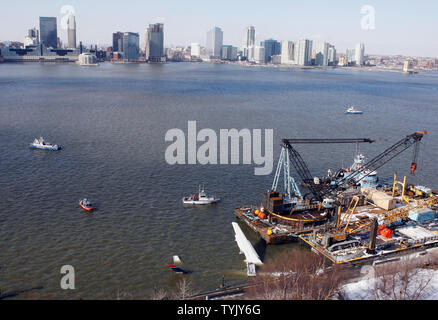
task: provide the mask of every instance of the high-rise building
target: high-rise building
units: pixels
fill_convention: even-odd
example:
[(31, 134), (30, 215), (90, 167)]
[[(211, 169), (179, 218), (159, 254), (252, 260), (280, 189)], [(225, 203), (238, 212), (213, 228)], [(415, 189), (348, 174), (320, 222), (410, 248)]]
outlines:
[(364, 61), (365, 47), (363, 43), (358, 43), (355, 48), (355, 61), (357, 66), (362, 66), (364, 63)]
[(208, 58), (213, 59), (220, 59), (221, 57), (221, 51), (223, 43), (223, 34), (222, 30), (218, 27), (214, 27), (214, 28), (207, 32), (206, 51)]
[(246, 53), (246, 57), (248, 61), (254, 61), (254, 50), (255, 46), (251, 46), (247, 48)]
[(199, 43), (191, 43), (191, 56), (194, 57), (199, 58), (201, 54), (201, 47)]
[(153, 62), (161, 62), (164, 55), (164, 25), (161, 23), (157, 23), (155, 24), (150, 24), (146, 32), (145, 41), (146, 45), (145, 48), (146, 56), (146, 60)]
[(51, 47), (56, 48), (57, 46), (58, 35), (57, 34), (57, 22), (56, 17), (40, 17), (40, 43), (47, 47)]
[(70, 14), (68, 18), (68, 23), (67, 21), (68, 29), (68, 48), (76, 48), (76, 27), (75, 16), (72, 14)]
[(347, 49), (346, 52), (346, 59), (347, 65), (350, 64), (350, 65), (354, 63), (355, 63), (355, 49)]
[(222, 57), (221, 55), (222, 60), (226, 60), (233, 61), (237, 60), (237, 47), (234, 47), (230, 45), (225, 45), (223, 46), (222, 47)]
[(262, 64), (265, 63), (265, 47), (261, 46), (255, 46), (253, 50), (254, 50), (253, 61), (258, 64)]
[(281, 64), (294, 64), (295, 62), (294, 58), (295, 56), (295, 45), (293, 41), (287, 41), (287, 40), (281, 42)]
[(34, 28), (28, 30), (28, 34), (25, 36), (24, 41), (24, 46), (34, 46), (39, 44), (39, 34), (38, 29)]
[(255, 28), (252, 26), (250, 26), (245, 29), (243, 38), (242, 47), (242, 54), (244, 57), (248, 57), (248, 52), (249, 48), (255, 46)]
[(307, 39), (301, 39), (296, 42), (295, 54), (295, 58), (296, 64), (302, 66), (306, 66), (311, 65), (312, 49), (312, 41)]
[(317, 42), (315, 46), (315, 65), (320, 66), (328, 66), (329, 56), (329, 44), (325, 42)]
[(123, 32), (115, 32), (117, 33), (113, 33), (113, 52), (123, 52)]
[(336, 54), (336, 49), (333, 45), (329, 45), (328, 56), (328, 65), (331, 66), (336, 66), (337, 56), (336, 58), (337, 52)]
[(269, 40), (262, 41), (261, 44), (265, 49), (265, 60), (266, 62), (270, 62), (273, 55), (277, 55), (281, 54), (281, 43), (273, 39), (267, 39)]
[(37, 38), (38, 40), (39, 36), (39, 32), (38, 29), (34, 27), (34, 28), (28, 30), (28, 37), (33, 38)]
[(139, 48), (139, 34), (137, 33), (129, 32), (125, 32), (123, 36), (123, 59), (129, 61), (134, 61), (138, 60), (140, 51)]

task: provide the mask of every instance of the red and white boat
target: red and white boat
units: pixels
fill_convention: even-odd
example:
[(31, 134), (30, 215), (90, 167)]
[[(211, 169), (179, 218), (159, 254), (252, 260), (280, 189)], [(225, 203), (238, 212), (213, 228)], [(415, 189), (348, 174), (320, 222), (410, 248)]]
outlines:
[(80, 200), (79, 202), (79, 206), (84, 210), (89, 212), (94, 210), (93, 206), (89, 200), (85, 198), (85, 199)]

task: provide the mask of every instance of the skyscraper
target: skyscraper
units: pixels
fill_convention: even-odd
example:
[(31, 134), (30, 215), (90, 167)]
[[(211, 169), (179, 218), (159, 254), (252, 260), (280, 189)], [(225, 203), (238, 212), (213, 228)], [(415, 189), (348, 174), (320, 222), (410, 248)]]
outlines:
[(237, 47), (235, 47), (231, 45), (223, 45), (222, 48), (222, 60), (226, 60), (233, 61), (237, 60)]
[(154, 62), (160, 62), (164, 56), (164, 25), (160, 23), (150, 24), (146, 32), (145, 41), (146, 43), (145, 48), (146, 56), (146, 60)]
[(115, 32), (117, 33), (113, 33), (113, 52), (123, 52), (123, 32)]
[(300, 65), (301, 66), (306, 66), (311, 65), (312, 45), (312, 41), (307, 39), (301, 39), (296, 42), (295, 57), (296, 64)]
[(293, 41), (289, 41), (285, 40), (287, 41), (282, 41), (281, 46), (281, 64), (294, 64), (295, 62), (294, 58), (295, 56), (295, 45)]
[(329, 44), (325, 42), (320, 42), (315, 45), (315, 65), (320, 66), (328, 66), (329, 56)]
[(67, 21), (68, 27), (68, 48), (76, 48), (76, 27), (75, 16), (72, 14), (70, 14), (68, 18), (68, 23)]
[(223, 43), (223, 34), (222, 30), (218, 27), (214, 27), (214, 28), (207, 32), (206, 51), (208, 58), (213, 59), (220, 59), (221, 57), (221, 50)]
[(364, 57), (365, 47), (363, 43), (358, 43), (355, 48), (355, 61), (357, 66), (362, 66), (364, 63)]
[(139, 56), (139, 34), (137, 33), (129, 32), (125, 32), (123, 36), (123, 56), (124, 60), (133, 61), (134, 61), (138, 60)]
[(250, 26), (245, 29), (243, 38), (242, 47), (242, 52), (244, 57), (248, 57), (248, 52), (249, 48), (255, 46), (255, 28), (252, 26)]
[(267, 39), (269, 40), (262, 41), (261, 44), (265, 49), (265, 61), (267, 62), (271, 61), (271, 57), (274, 55), (278, 55), (281, 54), (281, 43), (273, 39)]
[(57, 46), (57, 38), (58, 40), (57, 31), (57, 22), (56, 17), (40, 17), (40, 43), (47, 47), (51, 47), (56, 48)]
[(337, 59), (336, 54), (337, 56), (336, 49), (333, 45), (329, 45), (328, 56), (328, 65), (331, 66), (335, 66), (336, 64)]

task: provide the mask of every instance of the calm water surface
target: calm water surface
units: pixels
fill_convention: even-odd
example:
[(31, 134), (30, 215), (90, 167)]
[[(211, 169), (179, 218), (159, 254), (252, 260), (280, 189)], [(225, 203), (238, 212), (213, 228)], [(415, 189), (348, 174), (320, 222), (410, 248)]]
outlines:
[[(168, 165), (163, 157), (168, 144), (164, 139), (166, 131), (175, 127), (187, 131), (187, 121), (196, 119), (198, 129), (274, 128), (275, 162), (279, 152), (280, 138), (362, 137), (376, 139), (376, 143), (362, 147), (361, 151), (371, 158), (415, 130), (429, 130), (422, 147), (417, 175), (409, 178), (411, 182), (438, 188), (437, 141), (438, 73), (431, 73), (408, 76), (400, 74), (344, 71), (295, 71), (207, 64), (115, 65), (106, 63), (94, 68), (60, 64), (0, 64), (0, 289), (3, 293), (41, 286), (35, 297), (54, 299), (116, 299), (118, 294), (126, 298), (150, 299), (155, 287), (171, 289), (181, 277), (166, 268), (175, 253), (181, 257), (186, 269), (193, 271), (188, 277), (196, 290), (216, 289), (224, 276), (230, 285), (247, 281), (244, 261), (235, 242), (231, 222), (235, 221), (232, 208), (240, 205), (261, 203), (261, 194), (271, 186), (273, 176), (255, 176), (252, 165)], [(313, 175), (320, 175), (353, 162), (355, 146), (298, 146)], [(197, 191), (198, 184), (204, 184), (207, 192), (224, 199), (218, 206), (199, 208), (182, 207), (181, 197)], [(412, 151), (406, 152), (379, 170), (379, 177), (391, 177), (393, 172), (408, 175)], [(268, 261), (281, 251), (298, 249), (297, 244), (267, 248), (249, 229), (241, 226), (264, 260)], [(66, 264), (74, 266), (76, 273), (76, 291), (65, 291), (60, 288), (60, 267)], [(65, 147), (61, 152), (30, 150), (27, 145), (40, 135)], [(88, 197), (100, 207), (95, 213), (85, 214), (77, 205), (78, 199)], [(344, 112), (352, 104), (365, 111), (364, 116), (345, 116)]]

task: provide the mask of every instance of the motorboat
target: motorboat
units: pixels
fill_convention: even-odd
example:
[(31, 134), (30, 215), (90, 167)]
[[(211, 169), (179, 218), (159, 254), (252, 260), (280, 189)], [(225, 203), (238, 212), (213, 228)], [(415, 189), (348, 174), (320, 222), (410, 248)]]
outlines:
[(192, 195), (193, 196), (188, 197), (184, 197), (182, 200), (184, 204), (197, 205), (203, 205), (214, 204), (220, 201), (220, 199), (215, 197), (208, 196), (204, 190), (204, 188), (199, 187), (199, 192)]
[(60, 146), (56, 144), (52, 144), (44, 139), (43, 137), (38, 138), (40, 139), (35, 139), (29, 146), (34, 149), (41, 149), (45, 150), (56, 151), (61, 149), (61, 146)]
[(351, 106), (351, 107), (347, 109), (345, 113), (348, 114), (363, 114), (363, 111), (358, 110), (353, 106)]
[(79, 206), (84, 210), (89, 212), (94, 210), (94, 208), (92, 204), (89, 200), (85, 198), (85, 199), (80, 200), (79, 202)]

